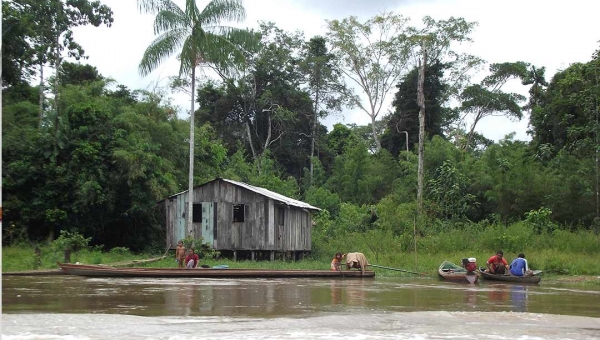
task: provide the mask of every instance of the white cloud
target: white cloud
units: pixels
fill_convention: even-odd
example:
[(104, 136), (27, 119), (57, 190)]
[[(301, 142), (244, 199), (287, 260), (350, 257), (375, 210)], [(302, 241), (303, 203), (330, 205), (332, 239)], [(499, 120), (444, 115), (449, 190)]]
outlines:
[[(600, 1), (586, 0), (557, 1), (545, 0), (507, 0), (501, 1), (455, 0), (402, 1), (380, 0), (365, 1), (358, 0), (247, 0), (245, 4), (247, 12), (246, 23), (235, 26), (258, 28), (258, 20), (275, 22), (278, 27), (290, 31), (299, 30), (304, 31), (306, 38), (325, 34), (325, 19), (339, 19), (353, 14), (364, 20), (384, 10), (392, 10), (411, 18), (413, 24), (418, 24), (423, 16), (428, 15), (438, 19), (448, 19), (451, 15), (480, 23), (473, 34), (474, 43), (467, 48), (470, 53), (481, 57), (489, 62), (498, 62), (522, 60), (547, 69), (546, 75), (549, 80), (553, 74), (575, 62), (587, 62), (597, 48), (600, 37), (600, 21), (596, 18), (600, 10)], [(113, 9), (115, 22), (111, 28), (80, 27), (75, 30), (75, 38), (84, 48), (89, 58), (88, 63), (97, 67), (101, 73), (131, 88), (147, 88), (152, 82), (177, 74), (179, 65), (174, 56), (146, 78), (138, 74), (138, 65), (145, 49), (153, 41), (152, 15), (139, 13), (136, 0), (103, 0), (102, 2)], [(526, 140), (527, 117), (518, 123), (499, 117), (489, 117), (482, 121), (477, 130), (490, 138), (497, 140), (514, 131), (517, 139)], [(346, 110), (343, 117), (334, 116), (325, 121), (330, 128), (335, 122), (366, 124), (371, 120), (358, 110)], [(186, 95), (174, 95), (175, 102), (184, 108), (188, 107)], [(526, 94), (526, 89), (517, 84), (506, 89)], [(208, 1), (197, 1), (201, 8)], [(174, 0), (183, 6), (183, 1)]]

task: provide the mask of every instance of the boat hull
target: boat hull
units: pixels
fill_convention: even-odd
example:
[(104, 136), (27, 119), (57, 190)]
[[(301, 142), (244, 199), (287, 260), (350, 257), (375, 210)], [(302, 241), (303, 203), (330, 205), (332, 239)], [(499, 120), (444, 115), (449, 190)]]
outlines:
[[(473, 284), (478, 281), (478, 275), (473, 272), (469, 272), (452, 263), (448, 261), (444, 261), (440, 266), (438, 270), (439, 277), (445, 280), (454, 282), (463, 283), (468, 283)], [(448, 266), (452, 267), (452, 269), (447, 269)]]
[(454, 282), (465, 283), (469, 283), (473, 284), (477, 282), (478, 280), (478, 275), (474, 273), (473, 274), (461, 273), (448, 273), (444, 272), (440, 269), (438, 272), (440, 278), (441, 278), (448, 281)]
[(73, 275), (93, 277), (143, 277), (166, 278), (271, 278), (295, 278), (318, 277), (364, 277), (371, 278), (375, 276), (374, 271), (365, 271), (364, 276), (357, 270), (336, 271), (326, 270), (278, 270), (256, 269), (217, 269), (211, 268), (207, 269), (201, 268), (188, 269), (174, 268), (116, 268), (107, 266), (93, 265), (63, 264), (59, 264), (60, 268), (68, 274)]
[(522, 276), (504, 275), (500, 275), (488, 273), (484, 271), (479, 272), (483, 278), (487, 280), (507, 282), (520, 283), (531, 283), (536, 284), (541, 281), (541, 276)]

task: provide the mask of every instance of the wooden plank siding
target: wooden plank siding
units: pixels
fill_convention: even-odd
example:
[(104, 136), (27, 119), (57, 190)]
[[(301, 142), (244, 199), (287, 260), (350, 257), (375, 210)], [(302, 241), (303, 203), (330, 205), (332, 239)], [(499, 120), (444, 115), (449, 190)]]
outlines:
[[(194, 203), (212, 202), (216, 203), (213, 220), (215, 224), (213, 234), (214, 238), (213, 247), (217, 250), (230, 250), (289, 251), (311, 251), (311, 234), (312, 222), (310, 210), (299, 207), (285, 204), (277, 200), (241, 186), (222, 180), (217, 179), (194, 188), (193, 195)], [(176, 247), (177, 241), (188, 234), (186, 226), (187, 202), (187, 191), (168, 198), (158, 203), (164, 204), (167, 245), (171, 244), (172, 248)], [(244, 204), (244, 222), (234, 222), (234, 206)], [(194, 223), (194, 232), (196, 237), (202, 236), (202, 223)]]

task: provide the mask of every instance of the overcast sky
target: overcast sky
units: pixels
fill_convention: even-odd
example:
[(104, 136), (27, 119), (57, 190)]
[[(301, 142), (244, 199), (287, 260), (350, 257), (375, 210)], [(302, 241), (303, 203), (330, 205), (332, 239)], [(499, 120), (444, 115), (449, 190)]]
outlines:
[[(253, 0), (244, 0), (248, 18), (242, 27), (258, 28), (258, 21), (272, 21), (279, 27), (288, 31), (301, 30), (309, 40), (313, 35), (325, 35), (325, 19), (342, 19), (353, 14), (363, 21), (382, 11), (394, 11), (410, 18), (413, 25), (419, 25), (423, 16), (428, 15), (438, 20), (447, 19), (452, 16), (478, 22), (478, 26), (472, 35), (474, 42), (468, 46), (468, 52), (490, 62), (505, 62), (521, 60), (547, 69), (546, 74), (548, 80), (559, 70), (564, 69), (574, 62), (587, 62), (599, 45), (600, 35), (600, 0), (513, 0), (493, 1), (471, 0)], [(178, 74), (178, 64), (174, 57), (148, 76), (142, 78), (138, 73), (138, 65), (146, 48), (154, 39), (152, 24), (154, 16), (139, 13), (136, 0), (100, 0), (113, 9), (115, 22), (111, 28), (82, 27), (75, 30), (75, 38), (84, 48), (89, 58), (86, 62), (97, 67), (102, 75), (110, 77), (132, 89), (147, 89), (160, 79), (166, 86), (166, 78)], [(489, 138), (499, 140), (509, 133), (516, 132), (516, 139), (528, 140), (526, 133), (528, 117), (519, 122), (497, 117), (488, 117), (479, 123), (477, 130)], [(325, 124), (330, 127), (336, 122), (366, 124), (371, 121), (366, 114), (356, 110), (345, 110), (341, 115), (326, 119)], [(184, 94), (173, 96), (175, 104), (187, 109), (189, 100)], [(519, 91), (526, 95), (527, 89), (514, 81), (505, 90)], [(209, 1), (197, 0), (198, 5), (201, 9)], [(183, 6), (184, 1), (174, 0)]]

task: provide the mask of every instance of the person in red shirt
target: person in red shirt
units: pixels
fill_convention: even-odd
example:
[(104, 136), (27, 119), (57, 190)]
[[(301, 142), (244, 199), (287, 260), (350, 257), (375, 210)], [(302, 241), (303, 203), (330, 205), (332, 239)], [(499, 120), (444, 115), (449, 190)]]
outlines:
[(197, 254), (195, 254), (193, 248), (191, 248), (188, 250), (188, 254), (186, 258), (185, 259), (186, 268), (197, 268), (199, 263), (199, 258)]
[(331, 270), (334, 271), (340, 271), (341, 269), (341, 259), (347, 254), (342, 254), (338, 252), (333, 259), (331, 263)]
[(503, 252), (502, 250), (498, 250), (495, 255), (494, 255), (488, 259), (487, 263), (487, 267), (489, 272), (495, 274), (507, 274), (508, 272), (508, 265), (507, 261), (503, 258)]

